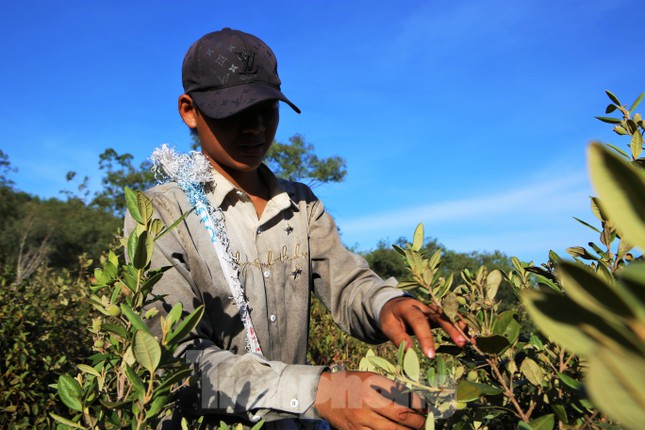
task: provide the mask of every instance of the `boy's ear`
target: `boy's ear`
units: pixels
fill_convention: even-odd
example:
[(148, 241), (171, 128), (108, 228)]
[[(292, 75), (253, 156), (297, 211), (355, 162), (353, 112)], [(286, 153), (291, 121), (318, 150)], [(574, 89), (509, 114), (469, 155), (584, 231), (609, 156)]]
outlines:
[(199, 114), (193, 102), (191, 97), (187, 94), (182, 94), (178, 100), (178, 107), (179, 113), (185, 123), (189, 128), (193, 129), (197, 127), (197, 117)]

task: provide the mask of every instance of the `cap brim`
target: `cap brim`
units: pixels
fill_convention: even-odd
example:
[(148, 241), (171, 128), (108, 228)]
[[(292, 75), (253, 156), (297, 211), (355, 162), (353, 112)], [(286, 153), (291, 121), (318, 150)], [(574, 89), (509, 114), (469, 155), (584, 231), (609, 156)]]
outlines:
[(205, 115), (211, 118), (220, 119), (231, 116), (258, 103), (268, 100), (280, 100), (288, 104), (296, 113), (301, 113), (300, 109), (287, 98), (280, 90), (262, 83), (249, 83), (216, 90), (198, 91), (191, 91), (190, 95), (197, 106)]

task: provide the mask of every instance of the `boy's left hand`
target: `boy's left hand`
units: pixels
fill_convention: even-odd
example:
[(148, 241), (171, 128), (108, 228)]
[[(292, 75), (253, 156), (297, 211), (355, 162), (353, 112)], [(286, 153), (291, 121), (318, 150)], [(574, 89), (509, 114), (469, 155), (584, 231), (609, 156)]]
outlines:
[[(398, 347), (402, 341), (406, 341), (406, 348), (412, 345), (411, 333), (416, 335), (424, 354), (430, 358), (435, 358), (435, 347), (429, 321), (439, 326), (447, 333), (456, 345), (461, 346), (465, 345), (466, 340), (454, 324), (444, 314), (440, 307), (434, 306), (428, 306), (411, 297), (404, 296), (392, 299), (385, 303), (380, 314), (380, 323), (381, 331)], [(462, 321), (457, 323), (462, 332), (466, 330), (466, 324)]]

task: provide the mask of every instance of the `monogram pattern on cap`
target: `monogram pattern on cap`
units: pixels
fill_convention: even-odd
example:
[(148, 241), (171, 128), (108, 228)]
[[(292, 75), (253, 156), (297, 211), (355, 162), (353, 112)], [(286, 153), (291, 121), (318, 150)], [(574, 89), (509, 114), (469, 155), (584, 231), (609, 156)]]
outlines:
[(243, 68), (239, 73), (244, 75), (253, 74), (257, 74), (258, 68), (255, 64), (255, 58), (256, 54), (251, 52), (236, 52), (237, 57), (242, 63)]

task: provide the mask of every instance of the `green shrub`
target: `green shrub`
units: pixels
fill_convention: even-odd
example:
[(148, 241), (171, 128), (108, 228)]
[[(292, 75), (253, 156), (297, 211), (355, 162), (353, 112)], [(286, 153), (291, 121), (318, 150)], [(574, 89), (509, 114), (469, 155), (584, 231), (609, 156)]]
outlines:
[(606, 92), (612, 101), (605, 113), (620, 112), (623, 118), (599, 117), (602, 121), (613, 124), (616, 134), (630, 136), (629, 151), (610, 145), (606, 146), (596, 143), (590, 145), (588, 154), (591, 179), (598, 196), (592, 199), (593, 212), (601, 223), (601, 230), (586, 224), (599, 234), (600, 244), (589, 243), (590, 248), (576, 247), (569, 250), (577, 261), (559, 263), (554, 273), (564, 291), (525, 291), (523, 297), (529, 312), (537, 324), (549, 337), (585, 359), (585, 385), (593, 402), (604, 412), (628, 428), (640, 429), (645, 421), (645, 261), (634, 261), (632, 246), (645, 250), (645, 166), (642, 158), (644, 123), (640, 114), (632, 113), (643, 98), (643, 93), (628, 110), (612, 93)]
[[(602, 224), (600, 230), (581, 220), (600, 235), (600, 246), (591, 241), (588, 248), (577, 246), (567, 249), (575, 261), (565, 261), (553, 252), (549, 252), (549, 261), (539, 267), (512, 258), (514, 269), (504, 272), (481, 267), (476, 273), (464, 269), (460, 275), (462, 282), (455, 287), (450, 276), (440, 273), (441, 251), (428, 255), (422, 247), (424, 229), (420, 225), (411, 244), (396, 247), (408, 269), (408, 277), (399, 284), (426, 303), (442, 306), (447, 317), (454, 321), (464, 321), (469, 329), (464, 334), (471, 342), (463, 349), (456, 349), (437, 332), (440, 346), (436, 360), (421, 362), (413, 347), (406, 352), (401, 348), (394, 363), (370, 352), (362, 360), (362, 369), (378, 371), (402, 381), (426, 398), (429, 406), (427, 428), (480, 429), (514, 428), (544, 430), (557, 428), (619, 428), (618, 424), (637, 430), (645, 420), (645, 262), (634, 262), (633, 245), (645, 250), (645, 175), (641, 155), (644, 124), (640, 114), (632, 114), (643, 95), (627, 110), (612, 93), (607, 92), (612, 102), (606, 112), (621, 111), (623, 118), (598, 118), (615, 125), (614, 132), (630, 137), (630, 155), (615, 146), (592, 144), (589, 151), (591, 177), (600, 198), (592, 198), (592, 210)], [(522, 306), (504, 310), (498, 296), (504, 280), (528, 309), (530, 320)], [(523, 326), (534, 323), (549, 337), (523, 330)], [(603, 413), (617, 422), (612, 423)]]
[(67, 270), (53, 270), (42, 267), (27, 281), (20, 284), (12, 284), (5, 276), (0, 281), (0, 428), (21, 429), (50, 428), (52, 419), (46, 413), (60, 413), (65, 409), (56, 400), (55, 392), (49, 385), (55, 383), (59, 374), (70, 371), (90, 353), (91, 338), (85, 329), (90, 323), (92, 312), (87, 297), (86, 269), (90, 262), (86, 260), (74, 276)]
[(139, 430), (153, 428), (172, 411), (177, 391), (184, 385), (191, 373), (191, 368), (174, 354), (180, 343), (194, 328), (203, 315), (203, 306), (186, 315), (183, 311), (181, 303), (176, 304), (166, 317), (160, 317), (160, 336), (155, 338), (146, 322), (157, 313), (155, 308), (148, 305), (160, 299), (152, 293), (154, 285), (161, 279), (166, 268), (150, 270), (154, 242), (171, 229), (153, 217), (152, 202), (140, 191), (135, 192), (126, 188), (125, 193), (128, 210), (138, 225), (122, 243), (129, 262), (121, 261), (114, 252), (110, 252), (100, 268), (95, 271), (96, 282), (92, 285), (89, 300), (100, 315), (91, 322), (94, 354), (89, 357), (89, 364), (79, 364), (75, 378), (66, 373), (59, 377), (56, 386), (59, 397), (69, 410), (67, 414), (51, 414), (61, 428), (119, 429), (126, 427)]

